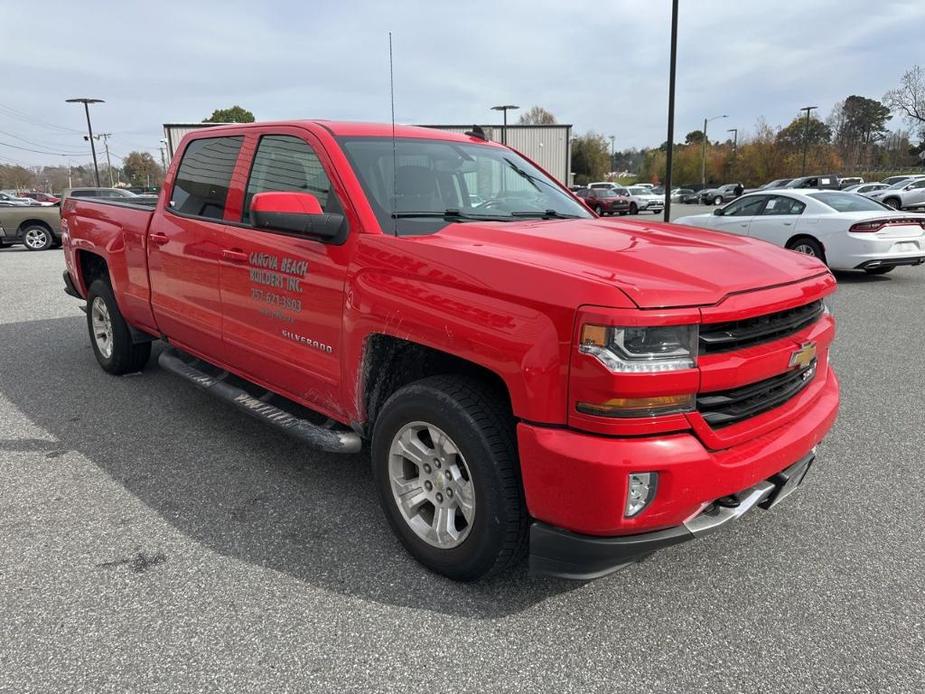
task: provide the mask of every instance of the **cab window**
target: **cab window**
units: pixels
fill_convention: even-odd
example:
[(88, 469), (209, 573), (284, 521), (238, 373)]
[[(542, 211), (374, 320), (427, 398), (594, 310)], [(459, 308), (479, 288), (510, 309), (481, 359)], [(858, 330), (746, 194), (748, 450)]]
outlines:
[(170, 209), (183, 214), (212, 219), (223, 219), (231, 179), (243, 139), (241, 136), (230, 137), (203, 138), (194, 140), (186, 147), (177, 174), (170, 201)]
[(342, 213), (342, 208), (318, 157), (313, 148), (306, 142), (296, 137), (284, 135), (269, 135), (261, 138), (253, 162), (244, 200), (242, 219), (244, 223), (250, 223), (250, 206), (254, 194), (265, 192), (302, 192), (315, 196), (325, 212)]

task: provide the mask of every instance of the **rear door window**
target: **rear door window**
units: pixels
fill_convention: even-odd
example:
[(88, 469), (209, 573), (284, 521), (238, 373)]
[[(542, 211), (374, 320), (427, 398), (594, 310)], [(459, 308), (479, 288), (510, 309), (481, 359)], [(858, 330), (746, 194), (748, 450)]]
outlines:
[(769, 198), (765, 208), (761, 211), (762, 216), (781, 215), (801, 215), (805, 208), (805, 204), (798, 200), (792, 198), (781, 196), (773, 196)]
[(223, 219), (231, 179), (243, 139), (240, 135), (227, 137), (205, 138), (193, 140), (185, 149), (176, 177), (170, 202), (170, 209), (182, 214), (213, 219)]

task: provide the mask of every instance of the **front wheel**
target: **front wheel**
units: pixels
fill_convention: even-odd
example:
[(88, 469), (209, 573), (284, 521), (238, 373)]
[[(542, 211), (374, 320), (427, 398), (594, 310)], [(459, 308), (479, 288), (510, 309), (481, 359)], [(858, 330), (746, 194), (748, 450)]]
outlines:
[(512, 417), (502, 404), (502, 397), (476, 380), (453, 376), (438, 376), (417, 381), (396, 391), (385, 403), (374, 427), (371, 450), (372, 471), (386, 518), (408, 552), (427, 568), (456, 580), (473, 581), (497, 572), (519, 560), (526, 550), (527, 516), (521, 488)]
[(636, 215), (638, 212), (638, 207), (635, 203), (631, 203), (629, 210), (629, 214), (632, 215)]
[(892, 208), (897, 210), (901, 209), (901, 201), (897, 198), (890, 197), (884, 200), (883, 203)]
[(150, 356), (151, 342), (133, 343), (127, 324), (120, 312), (111, 287), (107, 281), (99, 279), (90, 284), (87, 299), (87, 322), (93, 351), (100, 366), (109, 373), (116, 375), (142, 371)]
[(22, 237), (23, 243), (28, 250), (33, 251), (40, 251), (50, 249), (54, 242), (54, 238), (50, 230), (42, 226), (36, 225), (28, 227), (22, 231)]
[(714, 205), (717, 206), (723, 204), (723, 198), (719, 196), (716, 196), (713, 201)]

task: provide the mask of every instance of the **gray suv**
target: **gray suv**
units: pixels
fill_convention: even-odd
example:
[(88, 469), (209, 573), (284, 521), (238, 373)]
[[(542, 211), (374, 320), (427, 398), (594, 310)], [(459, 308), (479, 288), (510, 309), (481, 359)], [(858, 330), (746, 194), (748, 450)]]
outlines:
[(869, 198), (876, 200), (896, 209), (905, 209), (925, 207), (925, 175), (920, 175), (910, 179), (899, 181), (888, 188), (867, 194)]

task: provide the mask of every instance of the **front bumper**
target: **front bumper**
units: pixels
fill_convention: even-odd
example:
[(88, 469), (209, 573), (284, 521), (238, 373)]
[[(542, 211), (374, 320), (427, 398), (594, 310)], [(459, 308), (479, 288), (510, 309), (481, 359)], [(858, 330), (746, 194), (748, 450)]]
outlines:
[(579, 580), (589, 580), (609, 574), (629, 564), (640, 561), (659, 549), (704, 536), (740, 518), (756, 507), (767, 509), (773, 508), (799, 487), (815, 459), (815, 452), (811, 453), (772, 477), (734, 495), (729, 495), (712, 503), (702, 511), (678, 526), (652, 532), (618, 537), (599, 537), (573, 533), (537, 522), (531, 525), (529, 566), (532, 574)]

